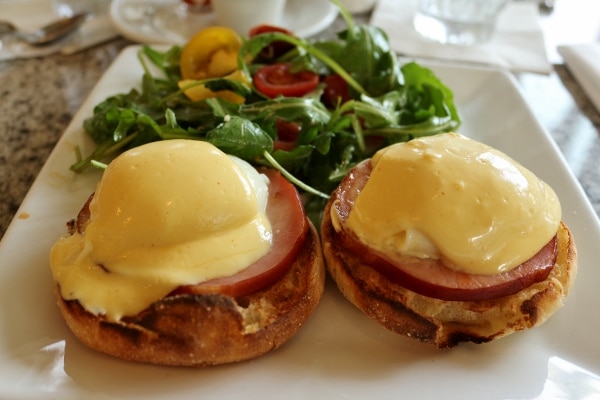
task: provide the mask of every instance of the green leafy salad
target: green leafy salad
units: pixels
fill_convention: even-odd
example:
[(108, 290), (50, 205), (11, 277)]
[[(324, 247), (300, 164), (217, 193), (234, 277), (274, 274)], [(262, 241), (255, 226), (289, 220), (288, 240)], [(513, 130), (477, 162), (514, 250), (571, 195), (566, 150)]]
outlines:
[[(93, 115), (84, 121), (84, 129), (98, 146), (87, 158), (78, 153), (78, 160), (70, 168), (78, 173), (92, 166), (100, 166), (122, 151), (153, 141), (173, 139), (190, 139), (207, 141), (229, 154), (237, 156), (257, 166), (269, 166), (280, 170), (303, 194), (308, 215), (317, 223), (327, 197), (351, 168), (384, 146), (418, 137), (456, 130), (460, 122), (451, 91), (428, 69), (414, 62), (400, 65), (384, 31), (374, 26), (356, 24), (351, 15), (335, 0), (347, 25), (334, 40), (301, 39), (284, 30), (267, 27), (243, 39), (235, 59), (237, 70), (245, 79), (231, 79), (227, 76), (187, 80), (182, 77), (181, 68), (183, 46), (176, 45), (164, 51), (147, 46), (141, 47), (138, 56), (144, 70), (140, 88), (112, 96), (95, 106)], [(242, 101), (231, 101), (230, 97), (218, 96), (192, 100), (186, 91), (198, 86), (217, 92), (232, 92)], [(285, 90), (285, 86), (300, 87), (310, 80), (315, 82), (306, 93)], [(284, 86), (282, 93), (269, 90)]]

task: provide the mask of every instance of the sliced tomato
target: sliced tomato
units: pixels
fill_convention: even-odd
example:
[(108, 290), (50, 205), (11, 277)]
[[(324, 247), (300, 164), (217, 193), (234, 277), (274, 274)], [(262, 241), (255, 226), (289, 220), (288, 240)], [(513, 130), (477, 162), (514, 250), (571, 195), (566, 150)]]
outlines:
[[(441, 260), (410, 257), (392, 260), (385, 255), (367, 247), (351, 232), (343, 228), (336, 239), (338, 244), (389, 279), (405, 288), (425, 296), (452, 301), (477, 301), (494, 299), (516, 293), (533, 284), (547, 278), (556, 262), (557, 252), (557, 241), (555, 236), (531, 258), (519, 266), (507, 272), (491, 275), (465, 273), (448, 267)], [(343, 222), (348, 217), (355, 199), (368, 180), (371, 170), (371, 165), (368, 161), (360, 164), (351, 171), (334, 194), (337, 200), (334, 210)]]
[(315, 89), (319, 83), (319, 76), (311, 71), (303, 71), (295, 73), (290, 71), (291, 64), (286, 63), (278, 63), (264, 66), (257, 71), (252, 78), (255, 86), (258, 91), (268, 97), (273, 98), (278, 96), (293, 97), (300, 97), (305, 95)]
[(323, 81), (325, 85), (322, 97), (322, 102), (329, 108), (334, 108), (338, 106), (338, 104), (342, 104), (351, 99), (348, 83), (338, 74), (332, 74), (325, 77)]
[(267, 206), (267, 215), (271, 224), (273, 235), (273, 241), (271, 249), (267, 254), (245, 269), (232, 276), (214, 279), (195, 285), (179, 287), (174, 293), (186, 293), (199, 294), (218, 293), (235, 297), (255, 292), (272, 284), (282, 277), (288, 270), (295, 259), (304, 242), (308, 229), (308, 223), (300, 197), (294, 186), (277, 171), (272, 169), (265, 169), (260, 171), (264, 173), (269, 177), (269, 196)]

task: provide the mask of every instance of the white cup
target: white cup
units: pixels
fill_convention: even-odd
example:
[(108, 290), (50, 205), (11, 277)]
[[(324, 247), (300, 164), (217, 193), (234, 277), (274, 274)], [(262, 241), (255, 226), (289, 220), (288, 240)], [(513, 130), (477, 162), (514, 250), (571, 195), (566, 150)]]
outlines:
[(84, 12), (95, 15), (107, 14), (110, 4), (110, 0), (52, 0), (52, 5), (56, 14), (61, 17), (69, 17), (79, 13), (84, 13)]
[(280, 26), (283, 22), (283, 18), (286, 2), (286, 0), (212, 0), (212, 4), (215, 15), (216, 24), (234, 29), (239, 35), (248, 35), (249, 30), (258, 25), (264, 24)]
[(488, 41), (494, 33), (497, 17), (508, 0), (418, 0), (418, 8), (413, 20), (414, 29), (425, 38), (442, 43), (458, 45), (471, 45)]

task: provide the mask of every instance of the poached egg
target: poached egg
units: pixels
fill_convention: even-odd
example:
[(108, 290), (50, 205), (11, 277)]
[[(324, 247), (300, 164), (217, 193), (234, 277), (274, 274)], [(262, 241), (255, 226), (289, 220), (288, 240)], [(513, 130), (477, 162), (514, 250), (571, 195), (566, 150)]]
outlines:
[[(507, 155), (484, 144), (455, 133), (447, 133), (417, 139), (393, 145), (378, 151), (371, 160), (372, 172), (365, 186), (358, 195), (345, 223), (347, 228), (368, 246), (394, 259), (406, 256), (441, 259), (451, 268), (473, 274), (496, 274), (513, 269), (536, 254), (556, 234), (561, 218), (560, 202), (551, 187)], [(339, 216), (331, 212), (335, 227), (340, 225)]]
[(96, 315), (105, 315), (108, 320), (118, 320), (124, 316), (137, 314), (181, 285), (191, 285), (237, 273), (267, 253), (272, 243), (271, 226), (267, 217), (268, 179), (243, 160), (227, 155), (209, 143), (191, 140), (169, 140), (150, 143), (124, 152), (108, 165), (90, 203), (90, 219), (85, 232), (65, 236), (59, 239), (52, 248), (50, 258), (51, 270), (65, 300), (78, 300), (86, 310)]

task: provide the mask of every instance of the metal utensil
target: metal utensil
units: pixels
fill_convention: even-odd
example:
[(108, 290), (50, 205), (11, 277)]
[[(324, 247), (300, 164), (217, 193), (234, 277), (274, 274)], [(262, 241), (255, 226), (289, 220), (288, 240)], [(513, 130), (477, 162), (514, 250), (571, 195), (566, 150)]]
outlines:
[(86, 19), (88, 15), (87, 13), (80, 13), (67, 18), (60, 19), (32, 32), (19, 31), (13, 24), (7, 21), (0, 21), (0, 37), (8, 35), (11, 35), (34, 46), (42, 46), (53, 42), (69, 34), (79, 28), (79, 27)]

